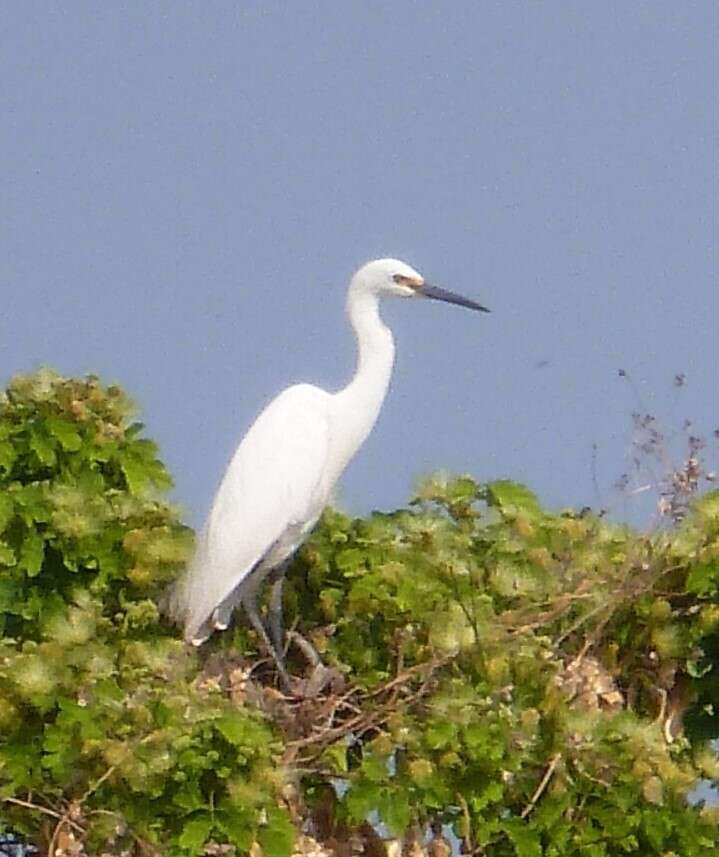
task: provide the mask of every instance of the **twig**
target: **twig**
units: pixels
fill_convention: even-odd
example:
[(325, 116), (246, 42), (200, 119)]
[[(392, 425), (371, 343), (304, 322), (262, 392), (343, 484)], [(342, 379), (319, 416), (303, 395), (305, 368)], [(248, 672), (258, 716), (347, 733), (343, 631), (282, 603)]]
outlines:
[(587, 653), (592, 647), (596, 641), (591, 635), (585, 641), (581, 649), (568, 665), (568, 667), (575, 670), (579, 667)]
[(559, 647), (563, 642), (580, 628), (584, 624), (603, 611), (608, 610), (610, 618), (616, 608), (616, 604), (611, 602), (608, 604), (605, 602), (599, 604), (581, 616), (564, 632), (554, 641), (556, 647)]
[[(401, 674), (404, 669), (404, 652), (402, 644), (400, 644), (397, 656), (397, 666), (396, 670), (397, 674)], [(396, 702), (399, 692), (399, 687), (395, 687), (391, 694), (391, 701), (393, 704)]]
[(362, 734), (384, 719), (386, 712), (383, 710), (372, 715), (359, 715), (352, 718), (339, 726), (326, 730), (319, 731), (312, 735), (293, 741), (288, 744), (288, 748), (298, 749), (316, 744), (329, 743), (358, 728)]
[[(15, 798), (10, 797), (6, 797), (1, 799), (3, 802), (18, 806), (36, 811), (62, 821), (66, 817), (58, 812), (30, 802)], [(77, 831), (83, 834), (85, 829), (67, 817), (67, 822)]]
[[(552, 601), (543, 602), (548, 606), (543, 612), (536, 613), (537, 608), (507, 611), (499, 617), (507, 632), (511, 634), (518, 634), (539, 628), (552, 622), (570, 609), (576, 601), (591, 599), (597, 596), (591, 589), (591, 582), (585, 578), (579, 585), (575, 592), (567, 593), (558, 596)], [(522, 622), (525, 624), (513, 624)], [(536, 605), (540, 607), (545, 605)]]
[(113, 765), (90, 787), (80, 799), (78, 803), (82, 805), (115, 771), (117, 766)]
[[(291, 759), (293, 763), (309, 764), (316, 759), (323, 749), (349, 734), (358, 738), (387, 721), (401, 697), (404, 704), (413, 704), (425, 695), (429, 684), (437, 669), (452, 660), (453, 654), (406, 668), (379, 686), (363, 692), (359, 687), (351, 688), (330, 703), (329, 709), (323, 713), (321, 725), (315, 723), (310, 733), (290, 741), (286, 745), (285, 761)], [(414, 689), (409, 686), (411, 678), (420, 677), (420, 686)], [(337, 713), (343, 709), (352, 714), (340, 720)], [(402, 658), (398, 662), (398, 669), (402, 668)], [(371, 707), (372, 711), (362, 710)]]
[(366, 694), (366, 698), (372, 698), (380, 695), (392, 689), (395, 685), (404, 683), (408, 679), (417, 674), (427, 671), (431, 674), (438, 668), (444, 665), (454, 659), (455, 655), (453, 654), (441, 658), (437, 658), (431, 661), (421, 663), (407, 669), (402, 673)]
[(472, 854), (475, 851), (472, 843), (471, 822), (471, 818), (467, 802), (463, 795), (458, 794), (458, 801), (461, 806), (464, 818), (465, 828), (465, 834), (462, 838), (464, 847), (464, 853)]
[(61, 817), (54, 828), (47, 853), (49, 857), (55, 857), (56, 849), (56, 843), (63, 826), (70, 823), (69, 813), (67, 813)]
[(552, 758), (549, 763), (542, 779), (527, 805), (524, 809), (521, 814), (522, 819), (526, 818), (531, 812), (536, 805), (539, 799), (545, 790), (554, 772), (561, 757), (561, 753), (557, 752)]

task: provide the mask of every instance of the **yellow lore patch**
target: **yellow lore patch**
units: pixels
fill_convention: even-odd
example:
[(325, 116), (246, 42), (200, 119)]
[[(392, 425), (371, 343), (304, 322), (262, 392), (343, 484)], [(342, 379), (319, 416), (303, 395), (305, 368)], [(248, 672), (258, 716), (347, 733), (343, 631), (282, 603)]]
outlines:
[(414, 277), (401, 274), (395, 274), (393, 277), (393, 281), (398, 284), (404, 286), (414, 289), (420, 289), (424, 284), (424, 280), (420, 277)]

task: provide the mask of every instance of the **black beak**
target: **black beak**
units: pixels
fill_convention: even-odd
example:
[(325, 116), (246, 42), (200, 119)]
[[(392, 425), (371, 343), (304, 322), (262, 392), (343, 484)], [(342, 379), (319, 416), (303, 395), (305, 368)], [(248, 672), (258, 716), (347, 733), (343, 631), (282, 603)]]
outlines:
[(478, 311), (489, 312), (490, 310), (476, 302), (448, 290), (425, 283), (425, 284), (417, 289), (417, 294), (430, 299), (437, 300), (454, 304)]

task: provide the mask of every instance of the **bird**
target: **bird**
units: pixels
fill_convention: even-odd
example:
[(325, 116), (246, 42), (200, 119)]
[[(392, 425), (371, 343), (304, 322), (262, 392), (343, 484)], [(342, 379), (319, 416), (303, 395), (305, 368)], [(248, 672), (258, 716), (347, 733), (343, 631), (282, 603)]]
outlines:
[[(373, 429), (389, 387), (395, 356), (393, 334), (380, 317), (379, 304), (383, 298), (429, 299), (458, 305), (475, 311), (490, 312), (483, 304), (429, 283), (413, 267), (397, 259), (385, 258), (368, 262), (351, 277), (345, 307), (357, 344), (356, 373), (345, 387), (334, 393), (306, 383), (288, 386), (265, 407), (240, 442), (219, 485), (187, 571), (171, 595), (171, 613), (184, 624), (185, 641), (197, 646), (229, 626), (234, 609), (241, 605), (263, 645), (276, 664), (279, 679), (286, 691), (292, 686), (284, 661), (284, 636), (282, 618), (282, 589), (287, 565), (319, 519), (341, 474)], [(265, 581), (272, 582), (265, 626), (257, 607), (258, 594)]]

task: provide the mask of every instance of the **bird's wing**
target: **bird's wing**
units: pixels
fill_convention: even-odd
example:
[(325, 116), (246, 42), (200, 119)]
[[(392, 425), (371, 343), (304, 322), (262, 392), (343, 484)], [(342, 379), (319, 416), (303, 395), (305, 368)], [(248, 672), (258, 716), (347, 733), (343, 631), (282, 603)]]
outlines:
[(290, 529), (298, 533), (291, 551), (317, 519), (326, 501), (329, 487), (324, 479), (329, 449), (329, 393), (308, 385), (299, 385), (286, 390), (270, 403), (257, 419), (241, 442), (233, 457), (216, 494), (206, 526), (199, 540), (196, 554), (178, 591), (175, 613), (184, 614), (186, 638), (193, 639), (216, 607), (234, 592), (252, 570)]

